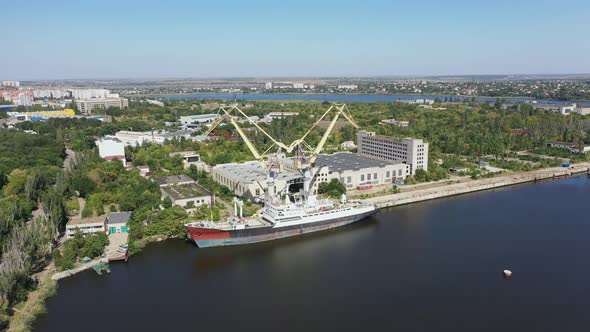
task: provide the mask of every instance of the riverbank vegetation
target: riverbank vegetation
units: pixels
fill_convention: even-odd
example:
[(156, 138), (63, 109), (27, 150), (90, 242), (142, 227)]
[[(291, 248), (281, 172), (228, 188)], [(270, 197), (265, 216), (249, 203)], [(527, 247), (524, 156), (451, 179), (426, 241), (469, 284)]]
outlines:
[(32, 291), (28, 296), (29, 298), (26, 302), (22, 302), (13, 309), (14, 314), (10, 321), (10, 325), (7, 332), (29, 332), (33, 330), (35, 320), (39, 317), (47, 312), (45, 304), (48, 299), (56, 294), (57, 288), (57, 282), (49, 278), (45, 278), (39, 285), (36, 290)]
[[(161, 108), (134, 101), (127, 110), (106, 109), (107, 122), (82, 119), (52, 119), (46, 122), (24, 122), (17, 125), (17, 130), (0, 128), (0, 325), (27, 296), (30, 291), (40, 287), (32, 276), (46, 267), (59, 234), (63, 231), (69, 216), (81, 213), (83, 217), (104, 215), (110, 211), (133, 211), (130, 223), (130, 254), (136, 253), (145, 242), (158, 238), (183, 237), (186, 233), (182, 224), (197, 219), (224, 220), (233, 195), (230, 189), (213, 182), (208, 174), (192, 166), (185, 170), (181, 158), (172, 154), (181, 151), (195, 151), (210, 165), (253, 160), (251, 153), (231, 125), (221, 125), (211, 134), (219, 139), (206, 142), (196, 142), (186, 139), (168, 141), (161, 145), (151, 144), (126, 148), (127, 160), (137, 166), (148, 165), (152, 175), (187, 174), (216, 195), (219, 203), (211, 209), (199, 208), (192, 215), (181, 209), (161, 201), (159, 185), (140, 175), (138, 170), (128, 170), (118, 161), (107, 162), (99, 157), (94, 142), (95, 137), (115, 133), (121, 130), (145, 131), (166, 129), (175, 130), (164, 122), (174, 122), (177, 116), (217, 112), (212, 101), (170, 101)], [(545, 148), (548, 141), (562, 141), (579, 145), (590, 144), (590, 117), (577, 114), (564, 115), (554, 112), (537, 111), (525, 103), (516, 108), (503, 109), (501, 103), (490, 104), (468, 101), (459, 103), (436, 102), (432, 109), (398, 103), (355, 103), (347, 105), (351, 114), (361, 129), (392, 136), (421, 138), (430, 143), (430, 158), (428, 171), (418, 171), (415, 177), (407, 179), (406, 184), (442, 180), (449, 177), (448, 168), (468, 168), (473, 177), (494, 176), (479, 170), (478, 161), (486, 161), (495, 167), (517, 171), (556, 166), (564, 159), (575, 162), (588, 160), (588, 155), (572, 154), (566, 150)], [(286, 144), (303, 135), (328, 107), (329, 103), (292, 101), (288, 102), (256, 101), (243, 108), (246, 115), (263, 117), (270, 112), (297, 112), (298, 115), (259, 124), (263, 129)], [(90, 237), (67, 242), (55, 258), (58, 269), (70, 268), (78, 258), (98, 256), (106, 244), (103, 237)], [(327, 152), (341, 151), (340, 143), (356, 140), (356, 129), (341, 119), (324, 147)], [(272, 141), (258, 129), (245, 122), (242, 127), (261, 152), (272, 146)], [(315, 146), (325, 131), (331, 115), (305, 138), (310, 146)], [(343, 189), (335, 183), (321, 184), (321, 192), (338, 198)], [(382, 125), (380, 121), (388, 118), (409, 121), (408, 127)], [(244, 216), (253, 215), (260, 205), (245, 203)], [(514, 152), (525, 150), (555, 158), (519, 155)], [(67, 145), (71, 156), (64, 169)], [(23, 130), (32, 130), (39, 134), (27, 134)]]
[(56, 268), (61, 271), (73, 268), (76, 262), (84, 258), (88, 258), (93, 259), (102, 255), (109, 242), (108, 237), (105, 233), (98, 233), (85, 235), (77, 228), (73, 238), (66, 241), (60, 250), (55, 250), (53, 253), (53, 258)]

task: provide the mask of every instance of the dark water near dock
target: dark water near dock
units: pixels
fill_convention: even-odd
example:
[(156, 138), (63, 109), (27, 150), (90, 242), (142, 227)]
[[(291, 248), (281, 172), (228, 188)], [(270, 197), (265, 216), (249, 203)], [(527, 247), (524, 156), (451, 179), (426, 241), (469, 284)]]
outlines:
[[(37, 323), (36, 331), (387, 331), (588, 331), (590, 327), (590, 179), (583, 176), (544, 183), (517, 186), (387, 209), (365, 223), (313, 235), (258, 245), (200, 250), (184, 241), (169, 241), (148, 246), (140, 255), (132, 257), (128, 263), (111, 264), (112, 274), (101, 277), (90, 271), (60, 281), (57, 295), (48, 301), (48, 314)], [(507, 267), (515, 273), (510, 280), (503, 280), (502, 271)]]
[[(445, 97), (455, 100), (471, 100), (472, 97), (468, 97), (447, 95), (389, 95), (367, 94), (311, 94), (295, 93), (289, 94), (285, 93), (267, 94), (239, 94), (209, 93), (200, 93), (196, 94), (172, 95), (164, 95), (154, 96), (155, 98), (164, 99), (189, 100), (192, 99), (212, 99), (233, 100), (235, 96), (239, 100), (302, 100), (309, 101), (350, 102), (368, 103), (383, 102), (393, 102), (406, 100), (427, 99), (434, 99), (438, 98), (444, 101)], [(518, 97), (499, 98), (510, 102), (529, 102), (536, 101), (540, 103), (546, 103), (559, 104), (572, 103), (572, 101), (564, 101)], [(498, 98), (496, 97), (485, 97), (479, 96), (474, 99), (479, 102), (495, 102)], [(590, 106), (590, 102), (574, 102), (579, 105)]]

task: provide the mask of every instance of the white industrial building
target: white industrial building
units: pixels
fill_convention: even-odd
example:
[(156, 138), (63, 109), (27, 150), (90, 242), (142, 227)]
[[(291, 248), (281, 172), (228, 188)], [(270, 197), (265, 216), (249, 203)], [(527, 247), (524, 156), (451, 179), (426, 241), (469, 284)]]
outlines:
[(428, 144), (421, 139), (405, 138), (397, 138), (375, 134), (375, 132), (359, 131), (357, 134), (358, 153), (364, 155), (384, 160), (397, 161), (403, 161), (410, 165), (410, 173), (413, 177), (417, 169), (424, 169), (426, 172), (428, 165)]
[(390, 125), (400, 127), (408, 127), (409, 125), (409, 121), (400, 120), (392, 119), (385, 119), (381, 121), (381, 124), (386, 125)]
[[(371, 158), (356, 153), (346, 152), (331, 154), (322, 154), (317, 157), (313, 171), (315, 178), (312, 189), (316, 194), (320, 183), (324, 182), (329, 183), (332, 179), (336, 179), (343, 183), (349, 189), (365, 189), (369, 187), (394, 183), (396, 180), (400, 181), (411, 175), (410, 172), (410, 165), (404, 163), (400, 161), (396, 162)], [(292, 171), (296, 171), (292, 158), (284, 161), (285, 168)]]
[(337, 86), (337, 89), (342, 90), (355, 90), (359, 87), (357, 85), (349, 84), (342, 84)]
[(397, 100), (397, 102), (406, 104), (415, 105), (419, 104), (422, 105), (430, 105), (434, 104), (435, 100), (433, 99), (399, 99), (401, 100)]
[(164, 103), (160, 101), (156, 100), (154, 100), (146, 99), (147, 103), (153, 105), (161, 107), (165, 106), (164, 105)]
[(179, 120), (180, 122), (183, 126), (198, 125), (208, 124), (213, 122), (219, 118), (221, 116), (218, 114), (202, 114), (200, 115), (181, 116)]
[(272, 121), (272, 120), (277, 119), (281, 119), (293, 116), (297, 116), (300, 114), (297, 112), (269, 112), (271, 113), (267, 114), (266, 118)]
[(162, 131), (148, 131), (144, 132), (126, 131), (120, 131), (112, 135), (108, 135), (104, 137), (108, 138), (112, 138), (117, 139), (125, 145), (130, 146), (138, 146), (147, 143), (163, 144), (166, 140), (183, 139), (194, 139), (191, 135), (194, 131), (186, 130), (179, 131), (170, 132)]
[[(374, 186), (391, 184), (398, 180), (402, 180), (410, 175), (410, 165), (401, 162), (395, 162), (371, 158), (353, 153), (343, 152), (330, 155), (318, 155), (313, 172), (315, 178), (312, 189), (316, 194), (320, 183), (329, 182), (333, 179), (338, 179), (349, 189), (364, 189)], [(237, 195), (255, 201), (261, 201), (269, 187), (268, 174), (256, 160), (251, 162), (223, 164), (214, 166), (211, 171), (211, 175), (214, 181), (229, 188)], [(273, 194), (286, 190), (288, 185), (291, 192), (297, 192), (302, 186), (303, 180), (302, 175), (296, 167), (294, 158), (281, 158), (282, 170), (275, 175)]]
[(536, 110), (549, 111), (558, 112), (564, 115), (570, 114), (571, 113), (576, 112), (577, 105), (575, 103), (573, 104), (556, 104), (536, 103), (532, 103), (533, 108)]
[[(211, 175), (214, 181), (229, 188), (237, 195), (255, 201), (263, 200), (265, 192), (268, 188), (268, 174), (258, 161), (250, 161), (252, 162), (222, 164), (212, 167), (211, 171)], [(285, 190), (288, 184), (302, 183), (301, 175), (300, 173), (286, 170), (277, 174), (274, 181), (274, 190), (271, 194)]]
[(125, 144), (120, 141), (121, 140), (106, 137), (104, 138), (98, 138), (95, 142), (98, 148), (100, 157), (106, 160), (110, 160), (117, 159), (121, 161), (125, 167), (126, 165), (125, 148)]
[(78, 110), (82, 113), (90, 113), (97, 109), (106, 109), (110, 107), (114, 107), (123, 109), (128, 107), (128, 100), (125, 98), (92, 98), (88, 99), (77, 99), (75, 100)]

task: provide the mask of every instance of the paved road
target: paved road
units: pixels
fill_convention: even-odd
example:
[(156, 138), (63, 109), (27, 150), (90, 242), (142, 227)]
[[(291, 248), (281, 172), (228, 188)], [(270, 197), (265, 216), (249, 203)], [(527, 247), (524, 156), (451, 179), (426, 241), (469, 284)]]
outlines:
[(68, 148), (66, 148), (66, 158), (64, 159), (63, 168), (67, 170), (70, 168), (70, 163), (71, 165), (72, 160), (75, 156), (75, 152), (72, 150)]

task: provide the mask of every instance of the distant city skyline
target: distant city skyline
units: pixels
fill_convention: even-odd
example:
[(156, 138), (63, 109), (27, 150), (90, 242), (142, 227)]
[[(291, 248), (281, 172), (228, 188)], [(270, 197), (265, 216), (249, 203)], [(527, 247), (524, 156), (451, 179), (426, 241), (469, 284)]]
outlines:
[(404, 1), (300, 1), (288, 4), (256, 0), (245, 3), (233, 0), (218, 3), (182, 0), (158, 1), (122, 1), (106, 0), (96, 3), (33, 0), (26, 2), (13, 1), (3, 4), (3, 24), (10, 32), (3, 35), (5, 50), (0, 53), (0, 80), (198, 78), (345, 77), (421, 76), (540, 74), (590, 74), (590, 44), (586, 42), (590, 24), (590, 3), (580, 0), (550, 1), (493, 1), (488, 4), (462, 0), (442, 1), (426, 0), (420, 3)]

